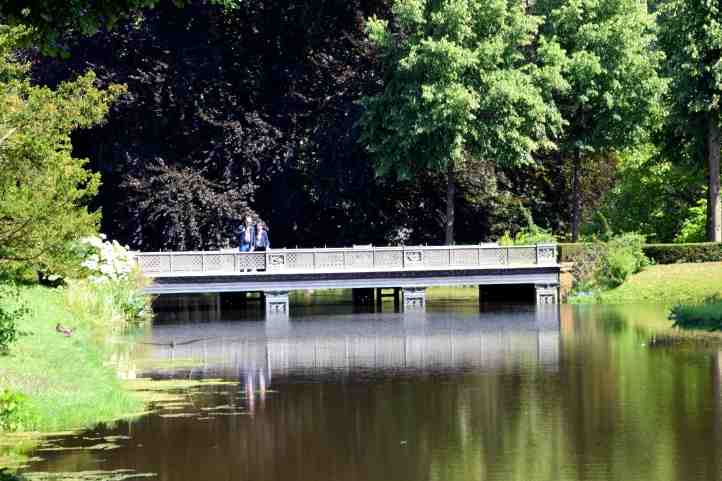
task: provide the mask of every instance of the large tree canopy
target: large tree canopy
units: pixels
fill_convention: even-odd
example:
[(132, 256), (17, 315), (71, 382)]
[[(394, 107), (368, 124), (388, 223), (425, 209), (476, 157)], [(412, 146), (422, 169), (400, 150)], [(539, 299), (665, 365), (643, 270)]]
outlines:
[(573, 241), (577, 238), (581, 221), (581, 186), (584, 166), (623, 152), (646, 141), (652, 128), (659, 125), (663, 113), (662, 100), (666, 82), (658, 75), (662, 56), (655, 50), (656, 26), (654, 16), (648, 13), (646, 3), (635, 0), (537, 0), (533, 11), (545, 19), (541, 29), (547, 42), (558, 42), (567, 57), (563, 72), (570, 88), (555, 93), (554, 100), (564, 118), (566, 127), (559, 141), (559, 154), (572, 165), (572, 213), (571, 226)]
[(669, 138), (672, 149), (668, 149), (668, 153), (683, 161), (691, 161), (704, 166), (703, 158), (707, 158), (708, 194), (707, 210), (708, 240), (722, 242), (722, 205), (720, 199), (720, 99), (722, 95), (722, 26), (720, 2), (705, 0), (664, 0), (660, 6), (660, 42), (667, 56), (666, 73), (671, 79), (670, 94), (667, 99), (671, 109)]
[[(64, 53), (67, 48), (64, 41), (76, 34), (87, 36), (94, 34), (101, 28), (111, 28), (121, 20), (144, 9), (155, 7), (161, 0), (4, 0), (0, 5), (0, 23), (15, 26), (24, 25), (32, 27), (25, 39), (26, 45), (33, 45), (50, 54)], [(210, 3), (231, 7), (237, 5), (237, 0), (210, 0)], [(172, 0), (175, 4), (181, 6), (186, 4), (188, 0)]]
[[(668, 198), (675, 211), (683, 213), (701, 197), (693, 179), (698, 178), (707, 138), (703, 115), (673, 115), (668, 136), (669, 152), (690, 162), (684, 190), (661, 185), (668, 180), (650, 181), (644, 171), (649, 161), (629, 163), (628, 149), (645, 140), (665, 101), (658, 96), (664, 85), (653, 71), (658, 62), (653, 21), (642, 3), (631, 0), (464, 1), (460, 0), (264, 0), (236, 3), (232, 9), (207, 0), (98, 2), (3, 2), (3, 18), (33, 24), (32, 48), (20, 53), (31, 62), (33, 83), (55, 89), (93, 69), (98, 87), (125, 83), (128, 93), (114, 102), (105, 123), (72, 133), (73, 154), (90, 159), (86, 167), (102, 174), (102, 185), (91, 208), (102, 208), (104, 232), (139, 249), (211, 248), (233, 243), (232, 228), (247, 208), (269, 223), (275, 246), (404, 242), (441, 243), (447, 233), (460, 242), (494, 240), (506, 230), (516, 231), (523, 220), (520, 206), (530, 209), (535, 220), (563, 236), (588, 220), (591, 212), (634, 203), (629, 216), (608, 216), (618, 229), (662, 229), (655, 238), (671, 241), (680, 223), (640, 218), (661, 212), (646, 209), (646, 198)], [(48, 46), (63, 49), (67, 56), (46, 56)], [(65, 7), (58, 15), (44, 18), (40, 11)]]
[(488, 159), (503, 165), (521, 166), (533, 162), (533, 154), (542, 149), (554, 147), (554, 139), (563, 127), (562, 119), (551, 97), (553, 92), (568, 88), (561, 75), (563, 56), (557, 44), (538, 38), (539, 18), (526, 11), (526, 2), (519, 0), (397, 0), (392, 5), (393, 21), (370, 18), (367, 32), (386, 65), (383, 92), (363, 100), (367, 111), (363, 118), (363, 142), (375, 160), (378, 175), (390, 174), (403, 180), (423, 171), (448, 171), (446, 227), (446, 243), (453, 243), (454, 172), (470, 162)]
[(118, 86), (110, 86), (106, 91), (95, 88), (95, 74), (89, 72), (70, 82), (61, 83), (56, 90), (31, 85), (27, 75), (28, 66), (15, 60), (13, 50), (24, 31), (0, 26), (0, 263), (6, 268), (10, 265), (20, 265), (62, 271), (67, 267), (73, 241), (96, 231), (99, 214), (87, 211), (86, 204), (98, 190), (99, 176), (86, 169), (87, 161), (71, 155), (70, 133), (76, 129), (89, 127), (103, 121), (110, 104), (123, 90)]

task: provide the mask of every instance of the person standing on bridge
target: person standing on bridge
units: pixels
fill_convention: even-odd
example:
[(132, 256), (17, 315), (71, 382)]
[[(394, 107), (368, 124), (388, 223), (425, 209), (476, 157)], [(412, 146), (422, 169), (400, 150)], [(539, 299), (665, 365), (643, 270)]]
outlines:
[(251, 216), (247, 215), (245, 218), (245, 224), (240, 225), (236, 231), (239, 249), (240, 252), (251, 252), (254, 250), (256, 235), (256, 229)]
[(256, 251), (265, 251), (270, 248), (270, 243), (265, 225), (263, 222), (259, 222), (256, 227), (256, 235), (254, 249)]

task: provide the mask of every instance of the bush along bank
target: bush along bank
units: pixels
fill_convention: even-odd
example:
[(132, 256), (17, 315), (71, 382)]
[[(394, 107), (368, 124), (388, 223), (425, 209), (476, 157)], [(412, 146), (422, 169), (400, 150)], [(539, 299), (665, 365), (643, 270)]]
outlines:
[(722, 258), (722, 243), (660, 244), (644, 244), (642, 235), (626, 234), (613, 238), (608, 242), (590, 242), (559, 245), (559, 259), (569, 264), (573, 280), (573, 289), (567, 301), (571, 303), (635, 303), (656, 302), (668, 305), (684, 303), (699, 304), (705, 299), (722, 293), (722, 270), (718, 261)]
[(106, 340), (130, 324), (144, 322), (150, 316), (149, 299), (138, 293), (144, 279), (133, 269), (129, 253), (122, 246), (99, 239), (88, 239), (89, 253), (84, 263), (86, 278), (67, 281), (63, 286), (55, 288), (36, 286), (4, 284), (0, 290), (0, 338), (8, 341), (0, 358), (0, 431), (28, 431), (49, 432), (80, 428), (115, 419), (142, 410), (143, 402), (124, 389), (113, 366), (108, 363), (112, 347)]
[(686, 329), (699, 329), (711, 331), (717, 331), (722, 330), (722, 298), (718, 296), (714, 296), (705, 300), (704, 302), (696, 304), (679, 304), (672, 308), (670, 315), (670, 319), (674, 322), (674, 326)]
[[(597, 242), (574, 246), (584, 246), (573, 250), (573, 261), (572, 274), (574, 278), (574, 286), (570, 302), (576, 302), (595, 299), (602, 292), (615, 288), (621, 285), (631, 276), (641, 271), (651, 263), (643, 252), (644, 236), (632, 233), (628, 233), (613, 237), (606, 242)], [(562, 257), (562, 262), (570, 262), (570, 257)], [(570, 256), (570, 249), (565, 252)]]
[[(642, 245), (642, 251), (652, 263), (660, 265), (684, 263), (722, 262), (722, 243), (709, 243), (662, 244), (646, 244)], [(559, 244), (559, 258), (561, 262), (581, 262), (589, 255), (589, 251), (597, 250), (598, 243), (590, 242), (583, 243), (565, 243)]]

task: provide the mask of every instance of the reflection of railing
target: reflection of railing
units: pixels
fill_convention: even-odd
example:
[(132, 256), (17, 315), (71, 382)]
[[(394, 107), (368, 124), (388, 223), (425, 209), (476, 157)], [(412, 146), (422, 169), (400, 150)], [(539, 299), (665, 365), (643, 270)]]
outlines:
[[(302, 322), (272, 327), (262, 323), (207, 323), (203, 325), (203, 335), (209, 338), (189, 343), (183, 341), (199, 335), (194, 327), (184, 324), (154, 327), (153, 334), (153, 356), (157, 359), (198, 359), (198, 371), (209, 377), (225, 377), (230, 373), (256, 373), (264, 370), (267, 382), (274, 376), (302, 372), (338, 373), (360, 369), (384, 371), (401, 369), (436, 370), (467, 368), (501, 369), (533, 363), (548, 369), (556, 370), (558, 366), (560, 340), (558, 308), (527, 311), (448, 318), (449, 314), (428, 315), (422, 319), (379, 322), (372, 314), (336, 317), (333, 323), (309, 319)], [(172, 340), (177, 344), (169, 347)]]
[(285, 249), (247, 253), (224, 251), (153, 252), (136, 254), (137, 263), (143, 272), (152, 276), (168, 274), (200, 273), (217, 274), (264, 270), (276, 273), (288, 272), (293, 273), (338, 271), (377, 271), (451, 268), (455, 269), (487, 267), (502, 268), (520, 266), (553, 266), (557, 264), (556, 245), (515, 246), (481, 245), (461, 246), (371, 247), (300, 249)]

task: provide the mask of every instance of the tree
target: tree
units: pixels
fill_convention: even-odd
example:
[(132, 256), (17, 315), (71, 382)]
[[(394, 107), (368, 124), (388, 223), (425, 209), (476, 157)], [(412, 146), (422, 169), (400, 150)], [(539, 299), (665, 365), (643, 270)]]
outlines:
[(229, 246), (231, 242), (235, 242), (235, 229), (242, 221), (245, 216), (253, 214), (248, 205), (252, 197), (252, 187), (248, 186), (237, 188), (228, 181), (224, 184), (216, 183), (205, 178), (197, 171), (187, 168), (180, 169), (167, 166), (160, 160), (145, 168), (141, 177), (127, 176), (123, 186), (128, 194), (127, 203), (130, 208), (137, 210), (141, 221), (138, 226), (138, 243), (142, 243), (142, 238), (156, 236), (164, 239), (161, 247), (185, 250), (217, 249)]
[[(83, 0), (5, 0), (0, 3), (0, 22), (12, 26), (28, 26), (32, 28), (24, 39), (24, 44), (39, 47), (46, 53), (53, 54), (64, 53), (66, 49), (66, 40), (75, 34), (89, 36), (94, 34), (103, 27), (112, 28), (121, 20), (144, 9), (155, 7), (161, 0), (111, 0), (105, 1)], [(211, 3), (231, 7), (237, 4), (237, 0), (211, 0)], [(176, 5), (184, 5), (191, 0), (173, 0)]]
[[(252, 207), (269, 225), (274, 245), (315, 245), (382, 241), (386, 228), (383, 204), (393, 187), (381, 193), (366, 152), (358, 142), (357, 120), (363, 110), (356, 100), (373, 91), (375, 74), (363, 28), (363, 16), (379, 12), (377, 3), (362, 1), (297, 0), (246, 2), (230, 11), (198, 1), (179, 9), (168, 1), (142, 13), (142, 22), (127, 20), (90, 38), (77, 39), (67, 60), (34, 56), (35, 82), (53, 85), (93, 65), (101, 82), (126, 84), (129, 92), (115, 103), (107, 124), (73, 135), (74, 151), (91, 159), (90, 167), (103, 173), (103, 184), (96, 202), (103, 208), (102, 231), (138, 249), (183, 248), (178, 235), (170, 245), (166, 233), (183, 231), (184, 225), (168, 225), (168, 230), (147, 227), (147, 216), (126, 198), (149, 199), (156, 195), (158, 205), (166, 201), (167, 192), (155, 188), (156, 158), (175, 172), (193, 173), (213, 184), (254, 193)], [(214, 236), (202, 236), (205, 249), (217, 245)], [(129, 178), (149, 181), (131, 185), (125, 181)]]
[(722, 92), (722, 24), (720, 18), (720, 2), (715, 0), (664, 0), (659, 7), (660, 31), (660, 43), (666, 54), (665, 71), (672, 81), (668, 100), (671, 107), (670, 123), (671, 137), (678, 141), (675, 150), (687, 154), (699, 162), (706, 156), (708, 182), (707, 195), (707, 236), (709, 241), (722, 242), (722, 205), (720, 199), (720, 99)]
[(27, 31), (23, 29), (0, 27), (0, 152), (0, 269), (24, 266), (61, 271), (68, 268), (72, 255), (71, 242), (96, 231), (99, 214), (88, 210), (86, 204), (98, 190), (99, 176), (85, 169), (86, 160), (72, 157), (70, 135), (73, 130), (89, 127), (102, 121), (108, 111), (109, 105), (119, 96), (123, 89), (115, 84), (104, 90), (96, 89), (94, 73), (89, 72), (70, 82), (63, 83), (56, 90), (33, 86), (27, 76), (28, 65), (17, 61), (12, 50)]
[(540, 39), (537, 32), (541, 19), (528, 13), (522, 0), (398, 0), (392, 3), (393, 22), (372, 17), (368, 20), (367, 35), (377, 49), (385, 68), (383, 92), (363, 99), (366, 111), (362, 119), (362, 141), (374, 159), (377, 175), (394, 177), (400, 180), (412, 179), (421, 171), (446, 173), (447, 182), (445, 240), (448, 245), (454, 242), (454, 204), (457, 172), (473, 162), (488, 160), (504, 165), (522, 166), (532, 164), (534, 152), (554, 147), (553, 137), (560, 132), (563, 122), (551, 98), (551, 93), (566, 87), (560, 73), (563, 54), (554, 42)]
[(666, 82), (657, 74), (662, 56), (655, 50), (656, 30), (654, 16), (647, 12), (646, 3), (637, 0), (537, 0), (533, 11), (545, 19), (542, 27), (543, 37), (549, 42), (558, 42), (568, 58), (563, 73), (570, 88), (554, 96), (567, 126), (559, 143), (559, 154), (572, 164), (571, 197), (572, 203), (571, 228), (572, 240), (577, 241), (582, 217), (582, 181), (585, 165), (598, 159), (609, 158), (627, 149), (645, 143), (651, 129), (660, 122), (662, 111), (660, 107)]

